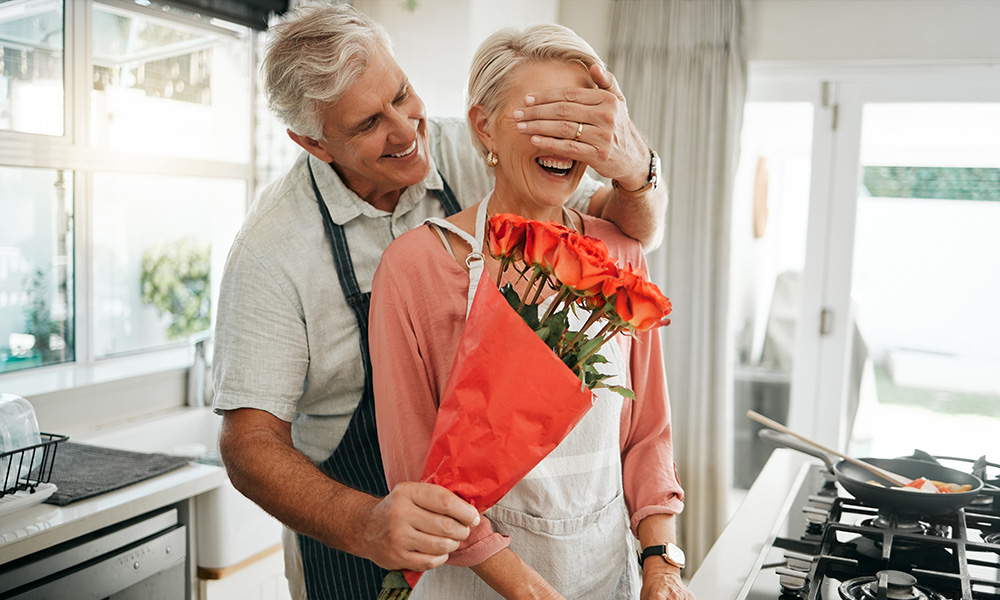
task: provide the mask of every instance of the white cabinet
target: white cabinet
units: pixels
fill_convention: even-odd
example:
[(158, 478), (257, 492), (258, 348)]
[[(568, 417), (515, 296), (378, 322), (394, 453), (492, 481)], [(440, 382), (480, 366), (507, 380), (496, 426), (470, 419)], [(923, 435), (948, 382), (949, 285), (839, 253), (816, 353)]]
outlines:
[[(278, 545), (238, 565), (226, 569), (207, 571), (199, 568), (200, 600), (291, 600), (284, 572), (283, 549)], [(218, 577), (209, 579), (202, 576)]]

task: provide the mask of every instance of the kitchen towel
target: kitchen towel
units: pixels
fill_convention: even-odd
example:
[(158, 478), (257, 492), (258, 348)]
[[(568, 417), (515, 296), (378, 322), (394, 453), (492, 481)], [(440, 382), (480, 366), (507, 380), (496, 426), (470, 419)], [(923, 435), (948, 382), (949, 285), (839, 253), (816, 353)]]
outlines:
[(143, 453), (68, 442), (58, 445), (50, 482), (56, 485), (58, 490), (44, 502), (62, 506), (121, 488), (167, 472), (188, 464), (191, 458), (159, 453)]

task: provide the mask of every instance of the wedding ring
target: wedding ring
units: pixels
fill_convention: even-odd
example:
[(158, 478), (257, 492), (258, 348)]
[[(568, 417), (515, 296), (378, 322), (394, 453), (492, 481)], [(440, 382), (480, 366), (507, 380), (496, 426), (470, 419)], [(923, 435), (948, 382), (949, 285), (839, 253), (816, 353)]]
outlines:
[(580, 122), (574, 138), (574, 141), (579, 141), (581, 137), (583, 131), (584, 123)]

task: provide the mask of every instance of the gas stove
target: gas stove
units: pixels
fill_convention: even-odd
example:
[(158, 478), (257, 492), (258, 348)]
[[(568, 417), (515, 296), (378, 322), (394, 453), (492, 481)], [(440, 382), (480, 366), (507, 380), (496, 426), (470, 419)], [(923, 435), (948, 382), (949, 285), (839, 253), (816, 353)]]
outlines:
[[(1000, 599), (1000, 495), (981, 494), (971, 505), (947, 515), (905, 515), (886, 513), (860, 503), (844, 491), (823, 465), (809, 463), (790, 497), (781, 523), (761, 553), (738, 598), (791, 600), (912, 599), (917, 600)], [(980, 462), (978, 475), (997, 485), (996, 465)], [(972, 461), (941, 459), (942, 464), (970, 472)]]

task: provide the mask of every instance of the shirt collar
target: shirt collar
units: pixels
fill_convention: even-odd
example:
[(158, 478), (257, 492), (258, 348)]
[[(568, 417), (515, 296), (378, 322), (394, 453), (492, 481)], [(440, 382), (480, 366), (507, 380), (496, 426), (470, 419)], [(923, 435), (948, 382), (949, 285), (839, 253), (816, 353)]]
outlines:
[[(334, 224), (343, 225), (359, 216), (379, 218), (389, 214), (377, 209), (362, 199), (345, 185), (331, 165), (309, 154), (308, 159), (316, 179), (317, 186), (322, 193)], [(419, 202), (423, 200), (429, 190), (443, 190), (443, 181), (432, 158), (428, 157), (430, 168), (428, 175), (421, 181), (405, 189), (393, 213), (398, 217), (406, 214)]]

